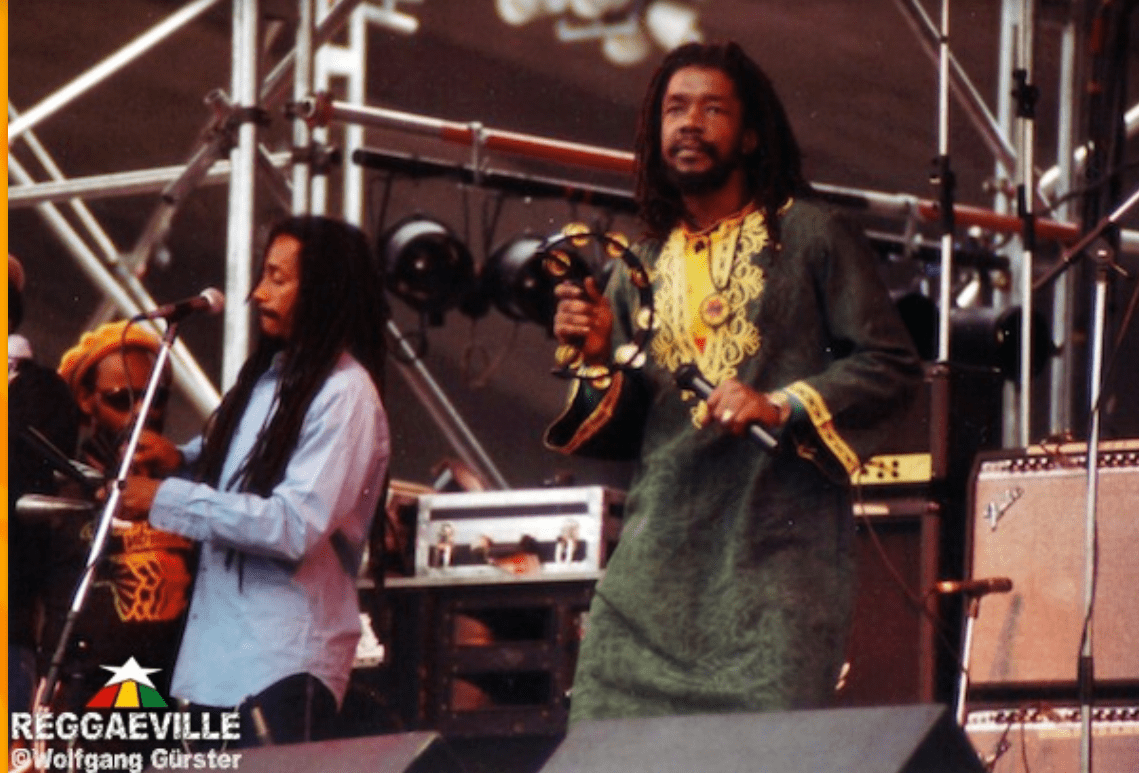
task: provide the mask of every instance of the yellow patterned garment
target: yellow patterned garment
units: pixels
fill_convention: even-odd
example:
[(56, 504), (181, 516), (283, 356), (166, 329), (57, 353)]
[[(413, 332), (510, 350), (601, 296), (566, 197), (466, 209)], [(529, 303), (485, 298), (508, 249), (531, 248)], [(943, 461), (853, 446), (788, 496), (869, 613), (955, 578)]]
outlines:
[[(653, 301), (660, 325), (651, 342), (652, 356), (672, 372), (685, 362), (695, 362), (712, 384), (736, 377), (740, 363), (757, 352), (761, 343), (761, 332), (745, 313), (746, 306), (760, 298), (764, 288), (764, 271), (746, 257), (758, 253), (766, 246), (768, 237), (762, 213), (751, 207), (705, 231), (694, 232), (682, 227), (675, 230), (665, 244), (656, 263), (655, 275), (659, 282)], [(716, 303), (715, 317), (723, 321), (713, 327), (706, 321), (711, 315), (705, 312), (710, 302)], [(694, 421), (703, 422), (705, 408), (701, 402), (693, 408)]]

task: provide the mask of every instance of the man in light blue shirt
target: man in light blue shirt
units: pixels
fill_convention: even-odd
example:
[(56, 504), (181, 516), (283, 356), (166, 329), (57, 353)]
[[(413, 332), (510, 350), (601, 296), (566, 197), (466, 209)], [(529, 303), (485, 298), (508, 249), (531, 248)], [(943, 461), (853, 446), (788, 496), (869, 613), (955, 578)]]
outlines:
[(385, 486), (390, 449), (387, 422), (380, 396), (386, 310), (378, 278), (369, 265), (367, 243), (360, 230), (332, 218), (290, 217), (271, 230), (260, 281), (252, 294), (262, 336), (202, 437), (178, 449), (171, 445), (142, 448), (139, 456), (187, 476), (156, 481), (131, 477), (122, 499), (126, 517), (147, 517), (155, 527), (201, 541), (201, 555), (185, 633), (173, 675), (171, 694), (204, 709), (241, 709), (241, 745), (293, 742), (327, 737), (346, 689), (360, 628), (356, 590), (357, 569)]

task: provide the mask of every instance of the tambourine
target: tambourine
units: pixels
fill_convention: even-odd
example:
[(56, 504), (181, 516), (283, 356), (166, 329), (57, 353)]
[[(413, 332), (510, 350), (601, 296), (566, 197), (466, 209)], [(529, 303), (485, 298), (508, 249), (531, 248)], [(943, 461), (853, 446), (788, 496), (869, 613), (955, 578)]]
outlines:
[[(614, 261), (620, 259), (627, 268), (632, 283), (638, 292), (638, 307), (633, 320), (633, 336), (631, 341), (617, 348), (609, 365), (588, 366), (583, 363), (580, 348), (569, 344), (560, 344), (555, 353), (554, 376), (587, 380), (599, 389), (607, 388), (616, 370), (635, 370), (643, 367), (646, 360), (645, 348), (656, 323), (652, 288), (649, 274), (638, 257), (629, 247), (628, 241), (622, 234), (596, 232), (583, 223), (571, 223), (542, 243), (537, 252), (543, 271), (555, 284), (567, 281), (580, 283), (592, 275), (602, 287)], [(588, 260), (582, 253), (591, 246), (595, 260)]]

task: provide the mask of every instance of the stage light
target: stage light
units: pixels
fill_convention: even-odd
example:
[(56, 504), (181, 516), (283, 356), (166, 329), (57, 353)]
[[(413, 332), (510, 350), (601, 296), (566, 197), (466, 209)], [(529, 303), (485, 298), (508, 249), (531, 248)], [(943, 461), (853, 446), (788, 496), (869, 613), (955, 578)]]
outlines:
[(630, 0), (569, 0), (569, 6), (571, 11), (580, 18), (591, 20), (601, 19), (602, 17), (615, 15), (624, 10), (631, 5)]
[(685, 4), (668, 0), (656, 0), (645, 11), (645, 25), (653, 39), (666, 51), (670, 51), (684, 44), (703, 41), (703, 35), (698, 26), (698, 15), (695, 9)]
[(560, 14), (566, 11), (568, 0), (495, 0), (496, 10), (500, 18), (507, 23), (514, 26), (520, 26), (528, 23), (542, 16)]
[[(957, 309), (952, 312), (951, 360), (995, 368), (1009, 381), (1019, 381), (1021, 370), (1021, 329), (1023, 312), (1021, 307), (1016, 306), (1000, 311), (988, 308)], [(1038, 312), (1034, 312), (1030, 331), (1031, 341), (1030, 372), (1034, 377), (1043, 370), (1049, 358), (1056, 354), (1058, 350), (1050, 336), (1046, 319)]]
[(597, 40), (606, 40), (615, 36), (629, 36), (636, 35), (639, 31), (639, 23), (636, 17), (628, 16), (611, 21), (607, 20), (599, 20), (584, 24), (572, 21), (565, 17), (559, 18), (555, 25), (555, 36), (560, 42), (574, 43)]
[[(1003, 310), (988, 308), (954, 308), (950, 315), (950, 359), (953, 364), (995, 370), (1008, 380), (1020, 380), (1021, 307), (1016, 306)], [(933, 300), (917, 292), (909, 292), (895, 299), (895, 305), (914, 342), (919, 355), (923, 360), (931, 361), (937, 356), (938, 310)], [(1031, 373), (1035, 376), (1042, 371), (1048, 359), (1058, 351), (1049, 334), (1046, 319), (1038, 312), (1034, 312), (1031, 332), (1032, 340)]]
[(584, 223), (572, 223), (547, 239), (524, 235), (512, 238), (493, 251), (482, 268), (480, 279), (480, 294), (506, 316), (514, 320), (536, 322), (551, 332), (557, 303), (553, 288), (565, 281), (580, 283), (591, 276), (602, 290), (612, 273), (614, 263), (627, 252), (627, 241), (621, 234), (595, 234)]
[(551, 330), (556, 304), (552, 291), (556, 283), (543, 268), (540, 250), (545, 240), (534, 236), (522, 235), (510, 239), (491, 253), (483, 267), (480, 282), (484, 294), (499, 311), (509, 318), (518, 321), (533, 321)]
[(470, 252), (464, 243), (441, 221), (421, 215), (412, 215), (397, 222), (379, 239), (377, 255), (379, 267), (384, 271), (390, 291), (414, 309), (428, 316), (431, 324), (440, 325), (445, 311), (456, 306), (471, 290), (474, 284), (474, 263)]
[(558, 16), (554, 26), (555, 37), (561, 42), (572, 43), (600, 40), (602, 52), (607, 61), (618, 66), (631, 66), (641, 63), (650, 55), (654, 41), (667, 51), (686, 43), (702, 41), (704, 36), (699, 28), (697, 11), (689, 5), (671, 0), (659, 0), (649, 3), (644, 0), (495, 0), (498, 16), (510, 25), (519, 26), (546, 15)]
[(638, 64), (647, 58), (651, 50), (651, 44), (644, 32), (638, 27), (630, 34), (612, 34), (605, 37), (602, 44), (602, 52), (606, 59), (612, 63), (621, 66), (632, 66)]

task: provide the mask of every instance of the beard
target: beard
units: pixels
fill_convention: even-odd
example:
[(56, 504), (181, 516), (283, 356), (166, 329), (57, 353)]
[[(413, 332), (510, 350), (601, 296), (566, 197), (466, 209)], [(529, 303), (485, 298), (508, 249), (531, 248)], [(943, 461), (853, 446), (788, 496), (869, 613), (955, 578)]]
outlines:
[(677, 188), (682, 195), (695, 196), (711, 193), (720, 190), (727, 182), (734, 171), (742, 166), (742, 153), (740, 148), (735, 148), (729, 157), (723, 157), (716, 146), (700, 141), (700, 151), (711, 160), (711, 165), (702, 171), (690, 172), (681, 171), (674, 166), (670, 159), (679, 149), (678, 145), (671, 146), (665, 160), (666, 178)]

